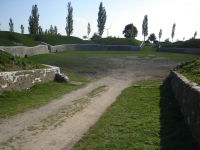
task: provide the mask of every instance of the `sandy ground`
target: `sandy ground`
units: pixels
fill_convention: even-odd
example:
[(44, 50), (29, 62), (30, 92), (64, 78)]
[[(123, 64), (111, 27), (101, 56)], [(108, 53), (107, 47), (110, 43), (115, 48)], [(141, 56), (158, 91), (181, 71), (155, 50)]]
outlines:
[[(145, 59), (119, 58), (111, 58), (112, 62), (120, 67), (120, 69), (111, 69), (108, 75), (96, 81), (89, 84), (83, 88), (77, 90), (63, 96), (62, 98), (54, 100), (48, 104), (38, 109), (31, 110), (21, 114), (19, 114), (8, 119), (1, 120), (0, 129), (0, 149), (33, 150), (58, 150), (60, 149), (65, 150), (72, 148), (75, 143), (81, 139), (81, 138), (95, 122), (96, 122), (106, 109), (106, 108), (112, 104), (124, 89), (132, 85), (132, 83), (140, 80), (151, 79), (163, 80), (169, 73), (171, 69), (175, 67), (180, 62), (163, 61), (164, 58), (156, 58), (162, 61), (156, 61), (151, 58)], [(92, 90), (104, 85), (108, 86), (96, 96), (92, 98), (87, 95), (92, 91)]]

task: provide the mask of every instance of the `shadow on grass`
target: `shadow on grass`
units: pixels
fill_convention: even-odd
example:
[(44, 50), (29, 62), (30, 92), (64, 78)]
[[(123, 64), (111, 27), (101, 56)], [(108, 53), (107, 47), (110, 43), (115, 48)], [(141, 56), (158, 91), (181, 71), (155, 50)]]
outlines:
[(161, 142), (160, 140), (161, 149), (164, 150), (169, 150), (173, 149), (178, 150), (196, 150), (200, 147), (198, 147), (198, 143), (194, 140), (192, 136), (189, 128), (187, 124), (185, 123), (183, 115), (181, 113), (180, 108), (177, 101), (176, 100), (172, 91), (171, 86), (165, 86), (161, 85), (160, 88), (160, 115), (160, 121), (161, 127), (160, 132), (160, 136)]

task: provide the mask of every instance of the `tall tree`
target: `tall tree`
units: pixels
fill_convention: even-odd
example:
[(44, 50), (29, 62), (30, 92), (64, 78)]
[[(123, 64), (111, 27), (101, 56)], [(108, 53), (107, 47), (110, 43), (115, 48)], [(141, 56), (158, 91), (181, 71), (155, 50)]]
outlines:
[(46, 36), (48, 33), (47, 28), (44, 33)]
[(29, 21), (29, 25), (28, 29), (30, 34), (36, 34), (40, 31), (38, 31), (39, 27), (39, 17), (37, 5), (36, 4), (32, 6), (32, 9), (31, 14), (28, 21)]
[(71, 5), (71, 2), (68, 2), (68, 7), (67, 5), (68, 9), (68, 14), (66, 18), (66, 22), (67, 20), (65, 31), (66, 29), (67, 36), (70, 36), (73, 32), (73, 17), (72, 12), (73, 14), (73, 9)]
[(156, 37), (154, 33), (150, 34), (150, 35), (148, 39), (153, 42), (154, 41), (156, 40)]
[(54, 34), (57, 35), (58, 31), (58, 30), (57, 26), (54, 26)]
[(160, 29), (159, 36), (159, 40), (160, 42), (160, 38), (162, 37), (162, 29)]
[(9, 28), (10, 32), (14, 32), (14, 24), (11, 18), (10, 17)]
[(173, 41), (173, 36), (174, 38), (176, 24), (174, 23), (172, 29), (172, 33), (171, 35), (172, 39), (172, 43)]
[(89, 39), (89, 35), (91, 31), (90, 23), (88, 23), (87, 30), (88, 37)]
[(148, 16), (146, 15), (145, 14), (142, 26), (142, 35), (144, 35), (144, 40), (145, 42), (145, 38), (148, 34)]
[(124, 34), (124, 37), (129, 38), (133, 38), (137, 37), (138, 32), (136, 27), (132, 24), (129, 24), (125, 26), (125, 28), (122, 33)]
[(43, 34), (43, 31), (40, 25), (38, 28), (38, 32), (39, 34)]
[(97, 24), (99, 36), (102, 37), (102, 35), (104, 31), (106, 20), (107, 19), (105, 7), (104, 8), (102, 3), (101, 1), (99, 8), (98, 17), (97, 22), (99, 23)]
[(52, 34), (54, 34), (54, 30), (52, 25), (51, 25), (49, 30), (50, 34), (54, 35)]
[(194, 34), (194, 39), (195, 39), (197, 35), (197, 30)]
[(24, 27), (21, 23), (20, 29), (21, 27), (21, 34), (24, 34)]

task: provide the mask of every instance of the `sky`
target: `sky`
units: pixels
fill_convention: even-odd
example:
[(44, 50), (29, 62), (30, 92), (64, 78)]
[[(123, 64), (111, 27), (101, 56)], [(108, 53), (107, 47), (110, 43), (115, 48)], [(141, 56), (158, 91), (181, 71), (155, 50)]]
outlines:
[[(60, 34), (66, 37), (66, 30), (65, 32), (66, 22), (66, 18), (68, 13), (67, 6), (68, 2), (70, 2), (73, 9), (73, 32), (72, 36), (83, 38), (84, 35), (87, 35), (87, 26), (89, 21), (91, 28), (91, 32), (89, 36), (90, 38), (94, 32), (98, 32), (97, 24), (98, 14), (100, 2), (102, 2), (104, 6), (106, 11), (107, 17), (105, 28), (109, 28), (108, 33), (109, 36), (114, 36), (124, 38), (122, 32), (127, 24), (133, 23), (133, 25), (137, 28), (138, 32), (137, 39), (142, 41), (144, 38), (142, 34), (142, 23), (145, 15), (149, 16), (148, 17), (148, 35), (146, 38), (152, 33), (154, 33), (158, 40), (158, 35), (161, 28), (162, 32), (161, 42), (168, 38), (172, 41), (171, 37), (172, 27), (174, 23), (176, 24), (175, 33), (173, 41), (182, 40), (184, 36), (186, 41), (195, 35), (194, 34), (197, 30), (197, 37), (195, 38), (200, 38), (200, 0), (70, 0), (72, 1), (64, 0), (0, 0), (0, 31), (9, 31), (9, 21), (11, 17), (14, 24), (14, 32), (21, 32), (20, 26), (23, 25), (25, 29), (25, 34), (29, 34), (28, 29), (29, 24), (28, 23), (29, 16), (31, 15), (32, 6), (36, 4), (38, 8), (39, 18), (39, 25), (42, 27), (43, 31), (50, 28), (51, 25), (55, 26), (56, 25)], [(107, 30), (105, 29), (102, 37), (107, 37)]]

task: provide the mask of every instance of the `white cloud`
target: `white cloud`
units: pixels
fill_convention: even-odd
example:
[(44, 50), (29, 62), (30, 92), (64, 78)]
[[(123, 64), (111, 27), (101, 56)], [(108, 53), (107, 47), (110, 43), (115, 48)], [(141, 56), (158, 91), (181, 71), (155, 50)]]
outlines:
[(78, 21), (82, 23), (85, 23), (86, 21), (86, 19), (80, 18), (73, 18), (73, 20)]

